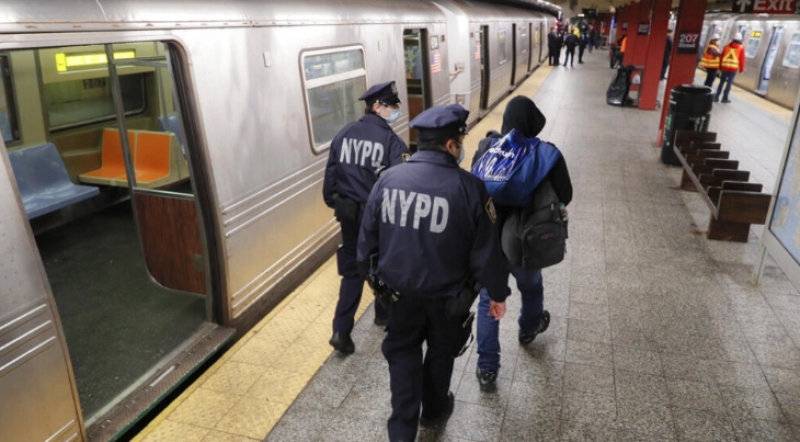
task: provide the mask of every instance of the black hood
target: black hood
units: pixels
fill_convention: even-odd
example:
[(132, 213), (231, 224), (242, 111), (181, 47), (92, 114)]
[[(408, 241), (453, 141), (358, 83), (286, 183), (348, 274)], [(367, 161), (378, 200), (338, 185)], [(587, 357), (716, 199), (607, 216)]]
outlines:
[(546, 123), (546, 118), (531, 99), (524, 96), (516, 96), (507, 105), (503, 117), (502, 134), (508, 134), (513, 128), (519, 131), (527, 138), (536, 137), (542, 130)]

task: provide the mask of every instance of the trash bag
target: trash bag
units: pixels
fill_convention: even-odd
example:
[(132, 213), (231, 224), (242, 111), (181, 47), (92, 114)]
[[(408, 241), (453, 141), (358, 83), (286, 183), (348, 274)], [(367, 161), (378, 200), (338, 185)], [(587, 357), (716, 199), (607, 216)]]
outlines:
[(632, 67), (627, 66), (623, 66), (618, 68), (614, 77), (607, 91), (607, 104), (611, 105), (622, 106), (630, 103), (628, 96), (631, 84), (631, 74), (633, 70)]
[(561, 157), (561, 152), (554, 146), (537, 138), (527, 138), (520, 132), (514, 129), (502, 138), (494, 140), (491, 146), (472, 168), (472, 173), (483, 181), (489, 194), (497, 204), (522, 207), (530, 202), (537, 187), (547, 176)]

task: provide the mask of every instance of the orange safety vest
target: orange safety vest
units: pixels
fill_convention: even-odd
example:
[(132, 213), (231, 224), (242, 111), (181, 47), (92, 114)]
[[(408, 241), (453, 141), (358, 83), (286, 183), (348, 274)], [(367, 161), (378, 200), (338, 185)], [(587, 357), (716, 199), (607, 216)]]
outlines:
[(719, 52), (719, 47), (713, 44), (709, 44), (703, 56), (701, 61), (700, 66), (707, 69), (720, 69), (720, 56), (715, 56), (710, 53), (709, 49), (714, 48)]
[(724, 48), (721, 59), (721, 70), (728, 72), (743, 71), (744, 67), (744, 48), (740, 45), (733, 47), (729, 45)]
[(627, 41), (627, 36), (623, 36), (625, 37), (623, 38), (620, 51), (623, 53), (627, 52), (626, 51)]

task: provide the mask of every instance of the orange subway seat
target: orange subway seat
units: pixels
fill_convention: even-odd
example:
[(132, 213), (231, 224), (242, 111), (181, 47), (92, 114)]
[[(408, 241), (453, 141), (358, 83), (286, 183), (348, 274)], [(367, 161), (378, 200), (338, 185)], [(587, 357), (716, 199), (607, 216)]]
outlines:
[[(88, 172), (80, 175), (81, 177), (92, 178), (97, 178), (111, 180), (127, 180), (127, 176), (119, 131), (116, 129), (105, 129), (103, 133), (102, 156), (102, 164), (100, 169)], [(136, 151), (135, 134), (128, 132), (128, 137), (132, 155), (136, 157)]]
[(137, 148), (137, 153), (135, 163), (135, 173), (137, 183), (151, 183), (160, 179), (167, 178), (170, 173), (170, 155), (171, 139), (169, 134), (140, 132), (138, 135)]

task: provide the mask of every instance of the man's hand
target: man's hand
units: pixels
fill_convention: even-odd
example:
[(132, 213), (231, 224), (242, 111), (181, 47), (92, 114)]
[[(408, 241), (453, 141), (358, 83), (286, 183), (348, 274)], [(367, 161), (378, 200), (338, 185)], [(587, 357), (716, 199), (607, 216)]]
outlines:
[(505, 314), (506, 310), (506, 303), (504, 302), (498, 303), (494, 301), (490, 300), (489, 316), (495, 318), (496, 322), (497, 321), (501, 320)]

